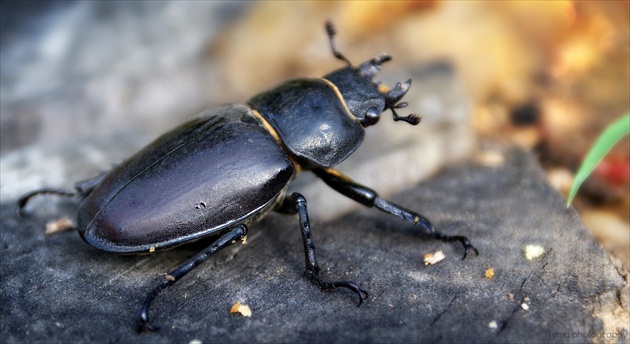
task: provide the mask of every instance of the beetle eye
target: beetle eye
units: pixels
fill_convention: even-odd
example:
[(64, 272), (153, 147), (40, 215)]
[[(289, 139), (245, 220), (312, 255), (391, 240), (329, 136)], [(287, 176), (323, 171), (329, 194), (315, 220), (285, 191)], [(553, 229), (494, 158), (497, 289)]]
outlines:
[(363, 121), (362, 122), (362, 126), (365, 127), (376, 124), (379, 121), (381, 112), (376, 108), (370, 108), (366, 113)]

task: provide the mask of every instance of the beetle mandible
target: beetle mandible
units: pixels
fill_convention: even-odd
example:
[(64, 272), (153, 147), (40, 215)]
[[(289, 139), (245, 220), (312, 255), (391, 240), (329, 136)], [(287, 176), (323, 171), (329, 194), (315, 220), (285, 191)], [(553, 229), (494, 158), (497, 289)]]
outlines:
[(410, 87), (411, 80), (397, 84), (392, 90), (382, 91), (373, 78), (390, 56), (385, 54), (355, 66), (334, 47), (335, 28), (327, 21), (326, 28), (332, 54), (347, 65), (320, 78), (301, 78), (287, 81), (251, 98), (247, 105), (225, 105), (207, 110), (161, 136), (119, 165), (95, 178), (75, 184), (75, 192), (52, 189), (40, 189), (22, 196), (17, 204), (20, 215), (30, 198), (39, 194), (55, 194), (65, 196), (78, 196), (81, 200), (77, 223), (78, 232), (87, 243), (101, 250), (123, 254), (152, 252), (217, 234), (222, 235), (208, 247), (167, 274), (164, 280), (147, 295), (139, 313), (140, 330), (156, 330), (149, 320), (149, 308), (155, 297), (218, 251), (245, 237), (249, 225), (271, 210), (298, 215), (305, 253), (305, 269), (311, 280), (323, 290), (346, 288), (359, 295), (359, 306), (369, 294), (353, 281), (326, 281), (321, 279), (304, 196), (298, 193), (286, 195), (288, 183), (301, 171), (310, 170), (336, 191), (368, 207), (373, 207), (415, 224), (422, 232), (445, 242), (459, 241), (465, 246), (463, 260), (471, 249), (478, 255), (478, 251), (466, 237), (446, 235), (434, 229), (430, 221), (423, 216), (379, 197), (376, 191), (355, 182), (332, 168), (357, 150), (364, 137), (364, 129), (378, 122), (383, 111), (390, 109), (394, 120), (416, 125), (421, 121), (417, 115), (399, 116), (395, 110), (408, 104), (400, 101)]

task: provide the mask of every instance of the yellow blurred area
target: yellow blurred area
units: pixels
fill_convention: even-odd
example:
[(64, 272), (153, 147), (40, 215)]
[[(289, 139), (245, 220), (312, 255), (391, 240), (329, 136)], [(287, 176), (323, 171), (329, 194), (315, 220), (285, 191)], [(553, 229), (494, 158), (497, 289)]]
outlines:
[(463, 2), (439, 1), (390, 2), (261, 2), (256, 5), (243, 23), (238, 23), (224, 39), (231, 42), (222, 46), (221, 52), (225, 55), (224, 82), (235, 93), (234, 98), (247, 95), (278, 80), (297, 75), (320, 75), (340, 64), (330, 57), (323, 29), (319, 30), (326, 19), (331, 19), (344, 34), (338, 37), (338, 46), (352, 61), (359, 62), (380, 53), (383, 48), (396, 59), (398, 65), (414, 65), (437, 59), (448, 59), (457, 67), (475, 104), (480, 118), (473, 123), (481, 134), (492, 135), (510, 124), (509, 112), (514, 108), (528, 102), (535, 102), (542, 106), (548, 96), (563, 102), (590, 101), (580, 116), (605, 116), (607, 120), (619, 115), (628, 107), (628, 18), (629, 2), (515, 1)]
[[(261, 2), (254, 5), (244, 22), (235, 23), (230, 32), (214, 47), (222, 58), (222, 84), (235, 102), (283, 79), (299, 76), (320, 76), (343, 65), (331, 56), (323, 27), (325, 21), (331, 18), (339, 32), (336, 45), (355, 65), (385, 51), (394, 57), (397, 68), (406, 68), (436, 60), (448, 60), (455, 66), (473, 103), (472, 125), (481, 138), (511, 142), (536, 150), (546, 167), (575, 170), (592, 143), (608, 124), (630, 109), (630, 1), (419, 1), (293, 2)], [(586, 200), (577, 200), (577, 207), (603, 204), (613, 206), (626, 225), (630, 216), (628, 212), (630, 177), (622, 174), (630, 167), (630, 143), (626, 139), (611, 152), (613, 183), (609, 174), (596, 174), (584, 185)], [(627, 253), (621, 260), (630, 267), (630, 258)]]

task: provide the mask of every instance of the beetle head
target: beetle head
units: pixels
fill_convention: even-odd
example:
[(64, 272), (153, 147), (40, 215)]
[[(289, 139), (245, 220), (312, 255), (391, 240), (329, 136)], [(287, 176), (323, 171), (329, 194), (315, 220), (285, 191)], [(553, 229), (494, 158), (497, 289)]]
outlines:
[(381, 69), (383, 63), (391, 60), (391, 56), (384, 54), (362, 63), (358, 67), (354, 67), (346, 57), (336, 50), (333, 37), (337, 33), (329, 20), (326, 24), (326, 28), (331, 48), (335, 57), (345, 62), (348, 66), (325, 75), (324, 78), (332, 82), (340, 91), (350, 111), (362, 126), (366, 127), (377, 123), (380, 118), (381, 113), (387, 109), (391, 110), (395, 121), (403, 121), (416, 126), (422, 119), (417, 115), (399, 116), (394, 109), (406, 107), (408, 103), (400, 101), (410, 88), (411, 82), (410, 78), (404, 84), (398, 83), (393, 89), (388, 90), (379, 83), (374, 81), (374, 77)]

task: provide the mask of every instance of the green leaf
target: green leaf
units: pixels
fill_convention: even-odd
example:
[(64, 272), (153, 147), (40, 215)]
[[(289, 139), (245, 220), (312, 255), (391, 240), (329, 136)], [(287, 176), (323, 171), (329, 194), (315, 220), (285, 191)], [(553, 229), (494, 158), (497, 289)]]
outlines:
[(587, 155), (577, 173), (574, 180), (569, 194), (567, 198), (567, 207), (569, 207), (579, 188), (584, 181), (591, 173), (612, 147), (622, 138), (630, 133), (630, 112), (628, 112), (606, 129), (597, 140)]

